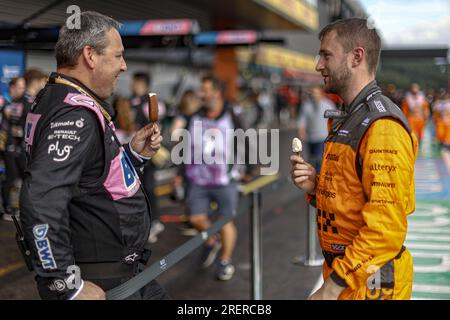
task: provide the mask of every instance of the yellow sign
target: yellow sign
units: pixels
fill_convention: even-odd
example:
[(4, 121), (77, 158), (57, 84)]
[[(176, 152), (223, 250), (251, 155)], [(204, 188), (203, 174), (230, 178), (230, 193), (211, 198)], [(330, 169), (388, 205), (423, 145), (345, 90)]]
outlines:
[(316, 9), (306, 4), (301, 0), (253, 0), (257, 3), (265, 7), (274, 12), (283, 16), (294, 23), (299, 24), (308, 28), (315, 31), (318, 27), (318, 13)]
[[(256, 54), (254, 57), (254, 62), (259, 65), (263, 65), (271, 67), (296, 70), (311, 73), (316, 73), (315, 68), (315, 57), (297, 52), (297, 51), (290, 50), (280, 47), (269, 45), (260, 45), (256, 50)], [(238, 61), (249, 63), (252, 59), (252, 54), (250, 50), (242, 48), (237, 51)]]

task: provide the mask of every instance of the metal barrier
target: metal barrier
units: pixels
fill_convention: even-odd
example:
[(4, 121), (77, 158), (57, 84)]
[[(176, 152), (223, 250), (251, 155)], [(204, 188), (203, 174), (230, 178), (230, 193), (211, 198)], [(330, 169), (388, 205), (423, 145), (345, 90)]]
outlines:
[(128, 297), (146, 285), (151, 281), (170, 268), (193, 251), (202, 245), (205, 240), (211, 235), (216, 234), (226, 224), (234, 219), (247, 209), (251, 208), (251, 251), (252, 255), (251, 264), (252, 279), (251, 288), (251, 298), (255, 300), (260, 300), (263, 298), (262, 287), (262, 245), (261, 222), (261, 193), (262, 189), (277, 181), (282, 182), (279, 175), (263, 176), (245, 185), (240, 188), (242, 195), (247, 196), (241, 198), (238, 211), (236, 216), (224, 218), (214, 223), (209, 229), (198, 234), (191, 239), (126, 282), (106, 292), (106, 298), (109, 300), (120, 300)]
[(307, 221), (307, 246), (306, 255), (302, 256), (295, 257), (291, 260), (295, 264), (300, 264), (304, 266), (311, 267), (322, 266), (324, 261), (323, 257), (317, 255), (317, 234), (316, 213), (316, 209), (312, 206), (308, 204)]

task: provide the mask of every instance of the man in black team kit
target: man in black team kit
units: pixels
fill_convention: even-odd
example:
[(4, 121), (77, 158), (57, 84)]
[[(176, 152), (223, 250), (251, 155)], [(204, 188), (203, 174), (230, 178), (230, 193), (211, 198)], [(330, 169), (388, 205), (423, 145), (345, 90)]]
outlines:
[[(81, 16), (81, 29), (62, 28), (55, 48), (57, 63), (57, 72), (50, 75), (49, 82), (37, 97), (27, 118), (25, 134), (27, 161), (27, 168), (21, 194), (21, 218), (26, 241), (32, 252), (32, 264), (37, 274), (36, 279), (40, 296), (45, 299), (104, 299), (106, 291), (121, 284), (140, 271), (139, 263), (145, 263), (149, 256), (149, 251), (144, 248), (149, 234), (151, 217), (150, 203), (146, 200), (137, 172), (159, 148), (162, 140), (159, 128), (152, 123), (139, 130), (129, 144), (121, 146), (115, 136), (111, 118), (113, 110), (104, 100), (113, 94), (119, 74), (127, 69), (123, 54), (124, 49), (118, 30), (120, 26), (117, 21), (95, 12), (83, 12)], [(130, 297), (134, 299), (166, 299), (167, 295), (164, 290), (155, 280)], [(81, 281), (73, 281), (72, 271), (78, 267), (81, 272)]]

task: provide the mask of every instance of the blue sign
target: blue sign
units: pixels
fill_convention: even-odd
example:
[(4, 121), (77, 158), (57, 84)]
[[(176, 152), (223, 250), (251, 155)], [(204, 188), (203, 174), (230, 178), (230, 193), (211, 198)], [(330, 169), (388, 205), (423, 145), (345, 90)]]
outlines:
[(15, 50), (0, 50), (0, 95), (4, 96), (9, 97), (8, 89), (10, 80), (15, 77), (23, 75), (25, 67), (25, 55), (23, 51)]

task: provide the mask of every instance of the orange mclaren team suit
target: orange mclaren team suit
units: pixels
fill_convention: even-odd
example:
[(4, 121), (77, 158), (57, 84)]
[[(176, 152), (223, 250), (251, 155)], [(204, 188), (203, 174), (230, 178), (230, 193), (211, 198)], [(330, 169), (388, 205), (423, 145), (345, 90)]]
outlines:
[(418, 144), (402, 111), (386, 97), (382, 93), (374, 80), (364, 88), (349, 107), (348, 112), (340, 115), (333, 113), (333, 124), (326, 142), (320, 175), (317, 179), (315, 196), (307, 195), (307, 200), (317, 208), (317, 219), (318, 235), (325, 259), (323, 270), (324, 281), (331, 276), (334, 281), (346, 288), (338, 299), (409, 299), (411, 295), (413, 276), (412, 258), (409, 252), (403, 245), (407, 231), (407, 215), (413, 212), (415, 204), (414, 183), (414, 164), (417, 154)]
[(437, 103), (434, 108), (433, 117), (436, 127), (436, 137), (438, 141), (444, 145), (450, 146), (450, 100), (444, 100)]
[(402, 109), (407, 118), (412, 129), (415, 134), (420, 142), (422, 139), (426, 123), (429, 113), (429, 104), (423, 94), (412, 95), (411, 93), (408, 93), (404, 99), (402, 103)]

